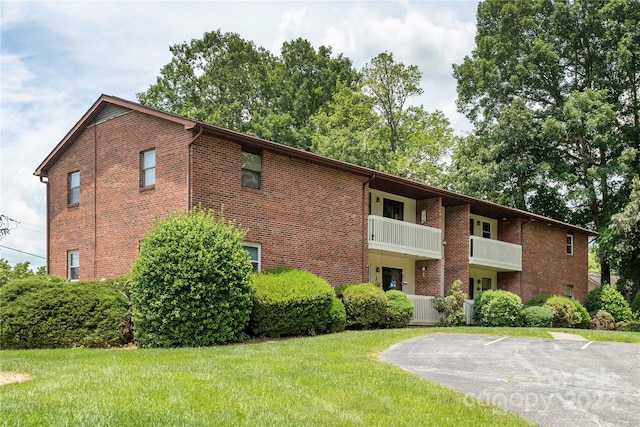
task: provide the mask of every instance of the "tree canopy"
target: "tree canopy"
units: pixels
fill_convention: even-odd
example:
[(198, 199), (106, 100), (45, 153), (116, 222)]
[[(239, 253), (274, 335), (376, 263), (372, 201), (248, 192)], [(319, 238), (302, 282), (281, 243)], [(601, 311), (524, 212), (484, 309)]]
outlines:
[[(453, 156), (451, 187), (476, 196), (489, 196), (503, 203), (601, 230), (608, 228), (612, 215), (628, 204), (630, 179), (640, 171), (638, 152), (640, 146), (640, 3), (621, 0), (596, 0), (588, 1), (544, 0), (520, 1), (486, 0), (478, 6), (476, 43), (472, 54), (453, 67), (458, 84), (458, 107), (475, 125), (475, 133), (460, 143)], [(608, 280), (609, 261), (606, 255), (601, 258), (603, 276)]]

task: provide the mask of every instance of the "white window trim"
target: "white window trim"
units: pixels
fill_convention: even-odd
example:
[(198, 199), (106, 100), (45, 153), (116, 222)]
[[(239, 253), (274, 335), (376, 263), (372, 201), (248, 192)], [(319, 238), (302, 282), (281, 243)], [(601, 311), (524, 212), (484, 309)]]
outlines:
[[(574, 235), (570, 233), (567, 233), (567, 237), (566, 248), (568, 249), (566, 253), (571, 256), (574, 255)], [(570, 237), (571, 240), (570, 244), (568, 241)], [(570, 247), (570, 251), (569, 249)]]
[[(79, 250), (71, 250), (67, 252), (67, 276), (68, 280), (74, 281), (79, 280), (79, 270), (80, 266), (79, 257)], [(71, 278), (72, 276), (71, 272), (73, 268), (77, 269), (77, 272), (78, 278), (74, 279)], [(73, 255), (77, 255), (76, 260), (77, 258), (77, 265), (73, 265), (72, 263), (73, 259)]]
[[(258, 253), (257, 266), (257, 272), (261, 272), (261, 244), (257, 243), (245, 242), (243, 244), (244, 247), (248, 247), (257, 248)], [(250, 259), (250, 260), (253, 266), (255, 260)]]
[[(155, 186), (156, 180), (156, 173), (155, 175), (156, 167), (156, 149), (152, 148), (141, 152), (140, 157), (140, 185), (142, 188)], [(146, 165), (144, 160), (145, 154), (151, 152), (153, 152), (154, 161), (152, 166)], [(152, 169), (154, 170), (154, 174), (153, 183), (146, 182), (146, 172)]]

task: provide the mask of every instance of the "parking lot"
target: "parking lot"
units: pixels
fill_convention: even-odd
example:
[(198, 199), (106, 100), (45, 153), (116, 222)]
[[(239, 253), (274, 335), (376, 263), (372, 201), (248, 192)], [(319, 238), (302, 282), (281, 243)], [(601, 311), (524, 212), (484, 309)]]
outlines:
[[(394, 345), (382, 354), (382, 359), (423, 377), (462, 392), (471, 397), (493, 403), (541, 425), (550, 426), (590, 425), (595, 426), (640, 426), (640, 344), (580, 341), (565, 339), (545, 339), (452, 334), (429, 334)], [(468, 399), (468, 405), (477, 405), (475, 399)]]

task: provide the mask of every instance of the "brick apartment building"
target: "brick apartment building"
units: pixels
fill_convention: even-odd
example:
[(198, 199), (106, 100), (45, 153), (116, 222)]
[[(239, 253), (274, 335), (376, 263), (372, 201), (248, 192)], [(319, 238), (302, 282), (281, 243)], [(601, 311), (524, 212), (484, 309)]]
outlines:
[(485, 289), (504, 289), (519, 294), (524, 301), (539, 293), (569, 294), (582, 301), (586, 298), (588, 278), (587, 263), (589, 230), (530, 213), (473, 198), (182, 117), (103, 94), (34, 172), (47, 186), (47, 220), (48, 226), (47, 267), (50, 274), (76, 279), (111, 277), (127, 273), (152, 222), (172, 208), (182, 210), (199, 205), (217, 210), (224, 206), (224, 216), (247, 230), (246, 246), (256, 270), (284, 266), (306, 269), (327, 279), (332, 285), (364, 281), (379, 282), (386, 289), (394, 284), (410, 295), (442, 296), (454, 280), (461, 280), (470, 297)]

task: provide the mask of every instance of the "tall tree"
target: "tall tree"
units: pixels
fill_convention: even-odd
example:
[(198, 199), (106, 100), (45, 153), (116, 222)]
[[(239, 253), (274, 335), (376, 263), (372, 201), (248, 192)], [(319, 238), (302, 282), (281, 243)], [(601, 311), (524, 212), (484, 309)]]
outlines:
[(364, 68), (364, 90), (367, 95), (371, 96), (374, 101), (374, 107), (387, 124), (389, 131), (389, 141), (391, 152), (396, 153), (398, 146), (398, 134), (405, 115), (404, 107), (409, 97), (420, 95), (423, 91), (419, 84), (422, 75), (417, 66), (413, 65), (408, 66), (394, 61), (392, 53), (384, 52), (374, 58)]
[(309, 149), (311, 140), (308, 129), (310, 117), (331, 99), (336, 91), (338, 82), (351, 86), (359, 77), (350, 60), (340, 55), (333, 57), (331, 48), (322, 46), (316, 50), (307, 40), (297, 39), (283, 44), (280, 56), (275, 56), (263, 48), (243, 39), (236, 33), (223, 33), (219, 30), (203, 34), (202, 39), (195, 39), (188, 43), (176, 44), (170, 48), (173, 55), (171, 62), (163, 67), (157, 81), (144, 92), (138, 94), (138, 98), (143, 104), (301, 148)]
[[(461, 65), (454, 65), (454, 75), (458, 81), (458, 106), (477, 127), (476, 140), (488, 157), (480, 162), (499, 167), (502, 163), (501, 150), (491, 150), (498, 138), (508, 145), (512, 135), (517, 146), (519, 131), (502, 133), (507, 116), (503, 113), (511, 108), (517, 100), (522, 100), (529, 115), (530, 126), (535, 132), (520, 154), (532, 165), (526, 168), (520, 194), (513, 198), (525, 203), (525, 208), (546, 210), (547, 200), (556, 201), (562, 196), (565, 205), (572, 208), (574, 222), (603, 231), (609, 224), (612, 214), (626, 204), (629, 196), (628, 185), (622, 185), (622, 166), (618, 159), (625, 150), (636, 150), (636, 156), (626, 165), (637, 172), (640, 168), (637, 151), (640, 147), (639, 95), (640, 69), (640, 2), (621, 0), (539, 0), (523, 1), (488, 0), (478, 5), (476, 47)], [(480, 169), (460, 164), (454, 172), (472, 181), (487, 181), (487, 176), (475, 177)], [(609, 280), (609, 261), (602, 256), (601, 264), (604, 280)], [(500, 192), (503, 177), (498, 175), (493, 190)], [(558, 189), (554, 194), (544, 194), (550, 188)], [(502, 191), (508, 193), (514, 190), (508, 186)], [(550, 165), (543, 169), (537, 165)]]

